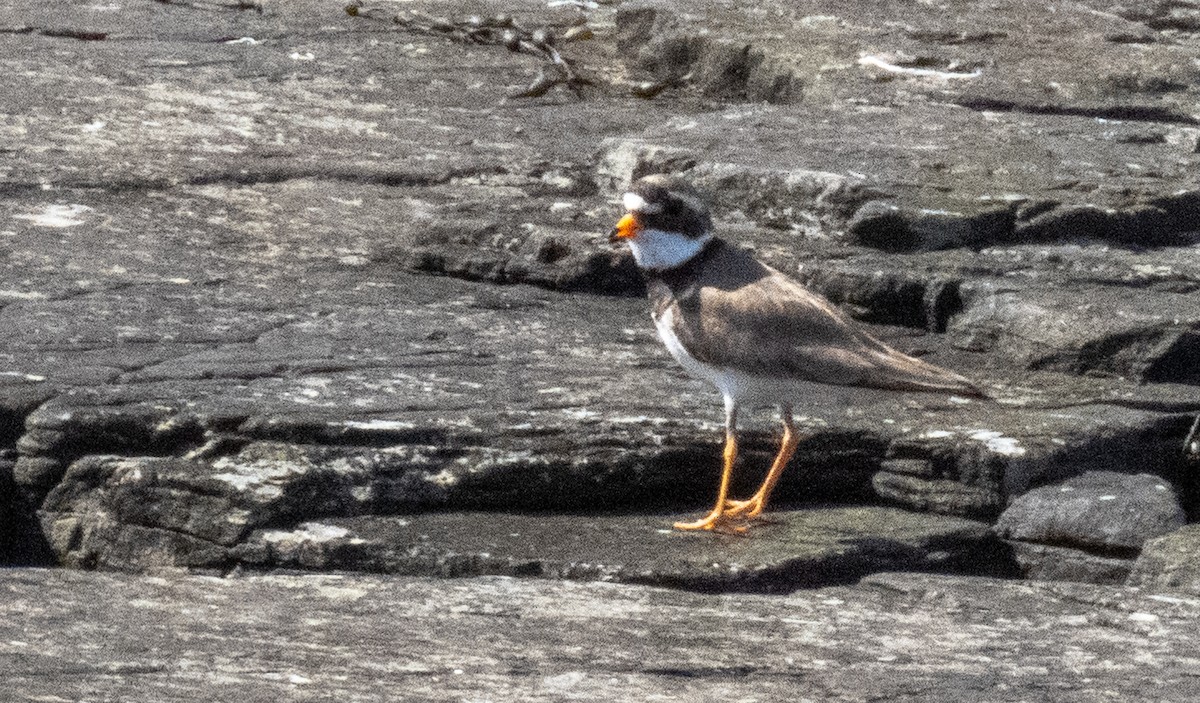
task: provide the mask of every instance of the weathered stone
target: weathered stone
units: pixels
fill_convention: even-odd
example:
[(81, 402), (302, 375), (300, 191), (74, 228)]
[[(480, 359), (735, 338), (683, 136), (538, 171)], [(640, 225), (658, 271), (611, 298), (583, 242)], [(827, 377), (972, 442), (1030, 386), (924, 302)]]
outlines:
[[(302, 0), (251, 12), (212, 12), (181, 2), (108, 7), (18, 0), (1, 7), (0, 111), (8, 150), (0, 170), (0, 302), (7, 335), (0, 342), (0, 446), (26, 528), (39, 507), (58, 557), (73, 564), (134, 569), (175, 563), (215, 569), (270, 554), (255, 530), (289, 533), (332, 515), (428, 510), (695, 510), (711, 501), (719, 458), (719, 400), (710, 388), (684, 377), (658, 346), (627, 254), (604, 242), (628, 180), (654, 170), (680, 171), (711, 192), (720, 232), (835, 298), (892, 345), (976, 377), (999, 400), (989, 404), (916, 397), (799, 409), (812, 435), (779, 486), (778, 507), (887, 502), (985, 519), (1023, 489), (1091, 470), (1145, 471), (1170, 478), (1195, 513), (1196, 479), (1179, 447), (1197, 410), (1200, 268), (1192, 249), (1199, 203), (1195, 141), (1195, 37), (1146, 25), (1171, 15), (1170, 7), (1137, 20), (1086, 5), (1054, 8), (1012, 0), (933, 13), (918, 5), (689, 2), (555, 9), (538, 0), (457, 7), (417, 0), (405, 10), (446, 16), (450, 25), (502, 13), (529, 29), (585, 23), (595, 39), (561, 45), (564, 56), (595, 85), (515, 100), (543, 59), (349, 15), (327, 4)], [(898, 208), (911, 239), (901, 253), (856, 244), (848, 224), (869, 202)], [(749, 412), (734, 490), (743, 495), (760, 480), (777, 439)], [(631, 99), (630, 88), (660, 69), (680, 76), (651, 100)], [(213, 476), (228, 473), (280, 493), (252, 501)], [(1112, 38), (1149, 32), (1158, 40), (1131, 49)], [(286, 558), (307, 566), (326, 558), (308, 548)], [(254, 530), (230, 527), (238, 509)]]
[[(643, 302), (616, 298), (568, 298), (525, 287), (485, 289), (460, 281), (392, 275), (388, 291), (413, 303), (402, 311), (382, 313), (344, 288), (332, 323), (299, 321), (278, 326), (250, 347), (237, 343), (129, 372), (133, 382), (56, 399), (31, 416), (29, 425), (48, 439), (22, 444), (21, 462), (142, 467), (88, 482), (68, 472), (42, 507), (46, 525), (103, 514), (102, 528), (81, 532), (88, 540), (54, 540), (60, 560), (117, 566), (103, 554), (131, 558), (128, 549), (111, 549), (102, 542), (152, 526), (232, 548), (242, 543), (242, 526), (230, 533), (229, 513), (237, 513), (239, 526), (270, 524), (278, 529), (330, 515), (439, 509), (578, 510), (637, 506), (674, 510), (695, 509), (710, 502), (720, 460), (719, 401), (711, 389), (678, 375), (648, 328), (628, 327), (646, 315)], [(960, 403), (899, 396), (890, 404), (803, 408), (810, 435), (778, 489), (779, 505), (800, 500), (864, 501), (878, 494), (903, 506), (990, 519), (1011, 490), (1107, 462), (1115, 467), (1136, 457), (1170, 473), (1186, 428), (1167, 386), (1140, 390), (1147, 411), (1094, 402), (1129, 387), (1054, 376), (1002, 393), (1033, 407), (1053, 397), (1055, 408), (1046, 414), (1018, 405)], [(747, 494), (761, 479), (777, 440), (748, 414), (734, 490)], [(930, 467), (916, 483), (890, 477), (899, 459)], [(264, 500), (249, 500), (232, 482), (214, 476), (228, 476), (273, 489)], [(259, 354), (275, 369), (246, 375), (221, 373)], [(71, 454), (106, 449), (130, 453), (109, 460)], [(168, 400), (171, 393), (189, 393), (186, 409)], [(149, 448), (166, 456), (139, 458)], [(170, 490), (161, 490), (160, 477), (169, 476)], [(142, 568), (136, 557), (120, 568)]]
[[(1164, 208), (1153, 205), (1141, 204), (1125, 209), (1113, 211), (1089, 206), (1079, 206), (1051, 209), (1024, 220), (1017, 221), (1011, 235), (1012, 241), (1029, 242), (1049, 241), (1053, 242), (1098, 240), (1128, 247), (1148, 247), (1195, 244), (1199, 235), (1194, 225), (1196, 214), (1193, 202), (1188, 202), (1181, 213), (1177, 215)], [(1138, 143), (1138, 135), (1122, 138)]]
[(685, 23), (663, 4), (635, 3), (627, 8), (623, 3), (615, 15), (619, 49), (636, 54), (637, 66), (659, 80), (687, 77), (686, 84), (696, 85), (704, 96), (726, 100), (777, 103), (799, 100), (802, 94), (801, 83), (789, 68), (772, 59), (767, 53), (751, 44), (728, 39), (714, 38), (684, 27)]
[(226, 579), (172, 575), (147, 577), (54, 570), (6, 570), (0, 574), (1, 675), (7, 693), (17, 699), (148, 699), (167, 702), (221, 699), (233, 689), (245, 700), (308, 701), (332, 692), (344, 703), (374, 701), (391, 694), (427, 701), (599, 701), (652, 699), (671, 702), (748, 697), (846, 702), (899, 696), (937, 703), (976, 699), (1015, 701), (1043, 698), (1080, 702), (1099, 699), (1189, 701), (1200, 695), (1193, 644), (1200, 633), (1200, 605), (1193, 596), (1154, 596), (1135, 589), (904, 574), (874, 575), (859, 585), (797, 592), (785, 597), (741, 594), (716, 596), (643, 587), (489, 578), (443, 581), (362, 575), (268, 575)]
[(962, 302), (957, 293), (961, 280), (916, 271), (871, 269), (857, 265), (841, 266), (832, 263), (813, 266), (804, 265), (796, 274), (807, 286), (819, 291), (830, 300), (842, 306), (855, 318), (870, 323), (913, 327), (931, 332), (945, 332), (948, 321), (962, 310)]
[[(495, 283), (523, 282), (563, 291), (583, 291), (608, 294), (626, 294), (639, 291), (643, 284), (628, 251), (619, 252), (603, 245), (604, 238), (598, 233), (581, 238), (575, 231), (553, 230), (528, 223), (513, 229), (498, 224), (449, 220), (437, 223), (419, 221), (398, 228), (393, 244), (369, 255), (372, 263)], [(504, 250), (497, 251), (492, 248), (497, 240), (504, 240)]]
[(62, 480), (62, 472), (72, 460), (86, 455), (119, 452), (133, 455), (177, 451), (182, 453), (203, 440), (203, 429), (195, 418), (168, 407), (143, 405), (135, 411), (98, 407), (75, 410), (64, 410), (61, 405), (48, 405), (30, 414), (26, 422), (30, 431), (23, 435), (16, 445), (20, 455), (14, 470), (17, 482), (28, 489), (48, 489)]
[(295, 530), (262, 530), (231, 552), (235, 558), (255, 568), (345, 569), (446, 577), (489, 574), (627, 582), (709, 591), (789, 592), (798, 588), (851, 582), (868, 573), (890, 570), (1012, 575), (1015, 564), (984, 523), (910, 513), (886, 508), (814, 508), (773, 513), (771, 521), (749, 536), (684, 534), (669, 528), (672, 521), (684, 515), (514, 515), (498, 513), (455, 513), (381, 517), (335, 518), (300, 525)]
[(908, 220), (899, 206), (883, 201), (868, 201), (858, 208), (846, 225), (847, 233), (853, 241), (882, 250), (904, 251), (916, 248), (909, 230)]
[[(1008, 143), (1009, 168), (1022, 164), (1019, 180), (1007, 173), (1005, 179), (973, 162), (1003, 149), (1006, 133), (1033, 128), (1043, 135), (1037, 144), (1062, 155), (1064, 161), (1084, 145), (1057, 132), (1064, 123), (1078, 125), (1081, 140), (1089, 119), (1045, 116), (990, 116), (929, 106), (908, 106), (904, 109), (806, 105), (732, 107), (715, 114), (685, 115), (633, 136), (613, 137), (602, 143), (600, 157), (608, 174), (637, 173), (612, 167), (616, 163), (642, 163), (642, 170), (680, 170), (716, 194), (718, 216), (738, 209), (760, 224), (807, 230), (814, 216), (825, 217), (825, 235), (843, 235), (853, 220), (858, 241), (891, 249), (902, 249), (1089, 241), (1131, 247), (1176, 246), (1195, 242), (1196, 190), (1180, 187), (1188, 177), (1182, 172), (1158, 173), (1154, 179), (1119, 177), (1121, 164), (1111, 162), (1112, 178), (1100, 184), (1093, 173), (1065, 163), (1062, 171), (1049, 172), (1035, 168), (1043, 154)], [(1099, 138), (1106, 143), (1105, 160), (1121, 155), (1134, 162), (1147, 160), (1147, 149), (1161, 150), (1154, 160), (1173, 161), (1178, 146), (1135, 144), (1138, 124), (1118, 122)], [(826, 184), (847, 183), (835, 203), (831, 192), (820, 200), (793, 189), (762, 192), (760, 182), (806, 173), (823, 175)], [(845, 149), (845, 132), (855, 132), (854, 157), (870, 163), (869, 175), (849, 166)], [(887, 206), (897, 207), (891, 226), (876, 233), (865, 225), (887, 213)], [(623, 187), (622, 178), (601, 179), (597, 185)], [(931, 160), (929, 140), (936, 138), (936, 161)], [(855, 212), (870, 203), (870, 208), (854, 221)], [(1119, 181), (1127, 190), (1112, 188)], [(903, 237), (892, 242), (887, 235)]]
[(940, 514), (959, 515), (992, 516), (999, 511), (998, 491), (966, 485), (959, 481), (940, 479), (931, 480), (889, 471), (885, 465), (873, 478), (872, 484), (878, 497), (904, 505)]
[(1008, 207), (968, 214), (940, 211), (907, 212), (894, 205), (872, 200), (859, 208), (846, 224), (847, 234), (851, 242), (887, 251), (928, 251), (966, 247), (977, 247), (1005, 242), (1020, 236), (1014, 229), (1014, 212)]
[[(311, 453), (290, 445), (268, 446), (252, 445), (232, 457), (222, 457), (210, 463), (174, 458), (133, 458), (92, 456), (73, 462), (60, 484), (47, 497), (42, 507), (42, 521), (61, 562), (71, 565), (95, 565), (133, 569), (158, 565), (172, 549), (180, 555), (177, 564), (194, 563), (191, 551), (217, 552), (242, 540), (254, 527), (278, 522), (309, 511), (321, 514), (354, 514), (369, 495), (353, 491), (356, 477), (361, 485), (367, 482), (360, 474), (363, 468), (347, 461), (331, 461), (317, 466)], [(110, 542), (114, 535), (128, 529), (142, 535), (148, 530), (185, 540), (154, 551), (148, 562), (139, 559), (135, 552), (120, 546), (131, 540), (121, 535), (115, 548)]]
[(1069, 581), (1098, 584), (1124, 584), (1134, 567), (1135, 559), (1110, 556), (1074, 548), (1014, 540), (1010, 542), (1013, 557), (1023, 578), (1040, 581)]
[(1085, 473), (1058, 484), (1036, 488), (1015, 498), (998, 520), (996, 528), (1000, 535), (1013, 540), (1084, 549), (1103, 554), (1131, 557), (1148, 540), (1176, 530), (1185, 523), (1186, 517), (1173, 487), (1161, 477), (1145, 474), (1128, 475), (1105, 471)]
[(1145, 543), (1128, 579), (1128, 584), (1150, 590), (1172, 589), (1200, 594), (1200, 526), (1189, 525), (1168, 534), (1149, 540)]
[[(1150, 380), (1194, 383), (1196, 376), (1191, 362), (1200, 354), (1200, 345), (1192, 329), (1194, 325), (1191, 295), (1165, 291), (1160, 295), (1136, 296), (1119, 289), (1086, 290), (1071, 284), (1052, 286), (1039, 283), (1017, 289), (1009, 288), (1000, 280), (964, 282), (958, 289), (963, 311), (948, 324), (947, 331), (956, 338), (956, 344), (975, 350), (991, 350), (1029, 368), (1058, 370), (1078, 374), (1087, 373), (1106, 374)], [(1102, 309), (1112, 311), (1113, 305), (1122, 311), (1119, 315), (1096, 314)]]

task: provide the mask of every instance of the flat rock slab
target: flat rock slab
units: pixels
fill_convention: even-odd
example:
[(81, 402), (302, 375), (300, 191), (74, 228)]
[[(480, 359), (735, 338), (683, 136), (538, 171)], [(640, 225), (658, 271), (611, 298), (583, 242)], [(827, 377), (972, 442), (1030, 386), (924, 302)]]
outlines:
[(518, 515), (498, 513), (452, 513), (389, 517), (347, 518), (307, 523), (293, 530), (267, 530), (256, 533), (232, 552), (250, 566), (383, 571), (407, 575), (464, 576), (491, 574), (628, 582), (710, 591), (788, 592), (803, 587), (852, 582), (868, 573), (892, 570), (933, 571), (996, 575), (1014, 575), (1016, 565), (985, 523), (876, 507), (829, 507), (776, 512), (743, 534), (684, 533), (670, 528), (672, 521), (690, 517), (683, 515)]
[(384, 700), (459, 701), (766, 700), (1075, 701), (1116, 700), (1192, 701), (1200, 696), (1200, 661), (1193, 646), (1200, 633), (1200, 599), (1151, 595), (1130, 589), (905, 574), (876, 576), (854, 586), (802, 591), (785, 597), (744, 595), (715, 596), (632, 586), (486, 578), (447, 581), (367, 576), (144, 577), (68, 571), (11, 570), (0, 572), (0, 675), (12, 700), (222, 701), (231, 700), (307, 701), (333, 699), (347, 703)]
[[(875, 407), (803, 408), (812, 437), (780, 484), (779, 502), (880, 502), (987, 520), (1024, 489), (1088, 470), (1145, 471), (1173, 479), (1194, 519), (1199, 489), (1179, 447), (1197, 409), (1200, 277), (1192, 248), (1197, 212), (1196, 37), (1166, 4), (1141, 13), (1100, 3), (1045, 7), (1016, 0), (947, 10), (841, 2), (665, 3), (642, 25), (635, 4), (550, 8), (544, 0), (477, 3), (411, 2), (398, 9), (444, 14), (452, 21), (504, 11), (520, 25), (563, 31), (582, 20), (595, 39), (560, 45), (596, 82), (579, 97), (557, 88), (536, 99), (505, 99), (529, 84), (545, 62), (534, 56), (348, 16), (338, 2), (266, 2), (262, 12), (209, 2), (108, 3), (0, 2), (0, 134), (6, 138), (0, 187), (0, 489), (0, 515), (16, 515), (0, 540), (0, 559), (122, 569), (230, 562), (229, 553), (267, 550), (251, 535), (360, 516), (470, 510), (685, 510), (709, 501), (719, 459), (719, 402), (711, 389), (683, 377), (655, 340), (628, 254), (605, 243), (624, 181), (648, 165), (687, 171), (714, 190), (720, 229), (827, 294), (898, 348), (976, 377), (1003, 401), (990, 406), (906, 398)], [(694, 81), (643, 100), (630, 94), (675, 48), (695, 60)], [(776, 439), (748, 418), (738, 494), (760, 478)]]
[[(1057, 484), (1035, 488), (1015, 498), (996, 522), (995, 532), (1008, 540), (1024, 575), (1029, 578), (1079, 580), (1097, 583), (1125, 583), (1140, 550), (1160, 536), (1173, 534), (1185, 525), (1186, 515), (1171, 484), (1159, 476), (1105, 472), (1089, 472)], [(1150, 558), (1143, 565), (1167, 566)]]
[[(166, 563), (207, 565), (212, 559), (175, 558), (215, 548), (218, 563), (255, 528), (281, 529), (328, 517), (454, 510), (702, 509), (713, 497), (720, 459), (719, 399), (712, 389), (681, 374), (655, 339), (642, 302), (625, 298), (563, 295), (526, 286), (497, 286), (376, 269), (328, 272), (320, 289), (275, 280), (268, 291), (244, 283), (151, 285), (76, 297), (60, 305), (108, 314), (108, 321), (86, 329), (74, 323), (35, 325), (40, 306), (6, 307), (8, 319), (29, 322), (9, 337), (11, 361), (26, 375), (55, 374), (50, 380), (13, 382), (16, 388), (53, 386), (60, 394), (25, 415), (13, 475), (35, 502), (56, 560), (73, 565), (138, 570), (165, 553)], [(1190, 387), (1045, 375), (1020, 379), (1009, 373), (997, 386), (1004, 402), (985, 403), (898, 396), (893, 401), (844, 407), (804, 407), (803, 429), (812, 434), (780, 484), (779, 502), (888, 500), (898, 505), (975, 518), (993, 518), (1007, 497), (1032, 484), (1086, 470), (1150, 466), (1184, 475), (1180, 444), (1191, 419), (1181, 413), (1200, 405)], [(777, 442), (768, 417), (748, 415), (736, 490), (745, 495), (760, 480)], [(179, 328), (202, 339), (169, 340), (169, 314), (194, 321)], [(884, 328), (889, 338), (911, 350), (914, 339)], [(75, 385), (62, 375), (89, 373)]]

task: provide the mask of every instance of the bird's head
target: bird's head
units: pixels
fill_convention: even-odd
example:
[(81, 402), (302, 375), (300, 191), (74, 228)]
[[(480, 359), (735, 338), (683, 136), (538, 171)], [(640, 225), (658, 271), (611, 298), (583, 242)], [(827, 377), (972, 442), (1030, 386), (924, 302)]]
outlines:
[(686, 182), (671, 176), (655, 174), (636, 181), (622, 199), (626, 212), (610, 233), (610, 242), (628, 242), (637, 263), (643, 269), (664, 270), (679, 266), (696, 255), (711, 238), (712, 222), (703, 197)]

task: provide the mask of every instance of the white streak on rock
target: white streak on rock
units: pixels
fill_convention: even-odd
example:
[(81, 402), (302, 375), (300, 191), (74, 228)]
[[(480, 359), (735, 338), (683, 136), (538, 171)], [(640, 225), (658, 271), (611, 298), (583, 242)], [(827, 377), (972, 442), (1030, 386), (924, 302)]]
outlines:
[(1025, 455), (1026, 450), (1020, 446), (1017, 439), (1003, 436), (999, 431), (978, 430), (969, 435), (970, 439), (984, 442), (989, 450), (1002, 455), (1016, 457)]
[(71, 204), (65, 205), (57, 204), (45, 206), (40, 212), (27, 213), (13, 216), (14, 219), (21, 219), (29, 221), (36, 226), (44, 227), (65, 228), (84, 224), (84, 220), (78, 217), (84, 213), (91, 212), (93, 208), (79, 204)]
[(973, 79), (982, 75), (982, 71), (978, 69), (971, 72), (956, 72), (900, 66), (886, 61), (880, 57), (867, 55), (859, 59), (859, 65), (872, 66), (893, 73), (921, 77), (931, 77), (943, 79)]
[(302, 541), (323, 542), (349, 537), (352, 533), (347, 529), (337, 526), (313, 522), (299, 524), (295, 530), (273, 530), (262, 533), (262, 540), (269, 542)]

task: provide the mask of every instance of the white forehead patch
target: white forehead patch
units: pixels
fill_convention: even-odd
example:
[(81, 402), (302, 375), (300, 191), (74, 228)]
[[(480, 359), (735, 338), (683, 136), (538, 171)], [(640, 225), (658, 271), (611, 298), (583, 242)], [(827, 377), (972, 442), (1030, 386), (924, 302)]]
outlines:
[(632, 212), (636, 212), (651, 215), (658, 213), (662, 210), (662, 205), (657, 203), (648, 203), (644, 198), (637, 194), (632, 192), (626, 192), (623, 197), (623, 204), (626, 210)]

